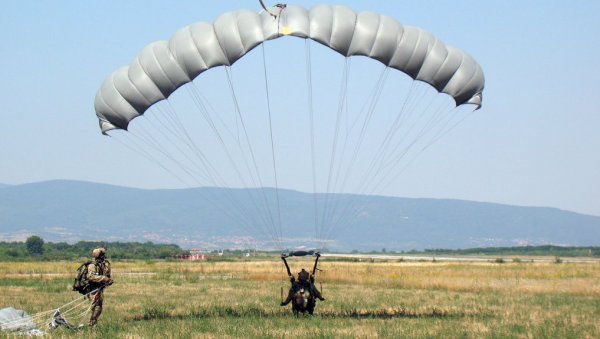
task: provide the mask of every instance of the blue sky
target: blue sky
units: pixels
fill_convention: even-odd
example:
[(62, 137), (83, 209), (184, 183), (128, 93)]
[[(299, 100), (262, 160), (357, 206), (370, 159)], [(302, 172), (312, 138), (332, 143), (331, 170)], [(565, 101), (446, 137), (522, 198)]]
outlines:
[[(600, 67), (597, 63), (600, 1), (338, 1), (358, 11), (368, 10), (394, 17), (402, 23), (426, 29), (446, 43), (467, 51), (481, 64), (486, 76), (483, 107), (442, 140), (426, 151), (404, 171), (389, 194), (410, 197), (450, 198), (533, 206), (548, 206), (600, 216), (600, 98), (597, 81), (600, 77)], [(212, 21), (221, 13), (242, 8), (259, 10), (257, 1), (188, 1), (13, 1), (4, 3), (0, 16), (2, 79), (0, 83), (1, 148), (0, 183), (15, 184), (55, 179), (74, 179), (138, 187), (178, 187), (178, 183), (143, 158), (134, 156), (99, 133), (93, 106), (95, 92), (106, 76), (116, 68), (128, 64), (146, 44), (169, 37), (176, 30), (197, 21)], [(310, 7), (321, 2), (299, 1), (294, 4)]]

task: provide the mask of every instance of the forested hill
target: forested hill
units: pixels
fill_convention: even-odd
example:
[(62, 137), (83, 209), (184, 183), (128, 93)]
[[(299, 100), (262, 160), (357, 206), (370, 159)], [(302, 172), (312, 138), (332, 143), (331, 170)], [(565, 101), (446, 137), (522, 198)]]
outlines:
[[(214, 188), (200, 188), (176, 190), (145, 190), (74, 181), (52, 181), (24, 185), (0, 186), (0, 240), (24, 240), (29, 234), (37, 234), (49, 241), (103, 240), (108, 241), (148, 241), (179, 244), (184, 247), (260, 247), (270, 234), (257, 224), (266, 217), (255, 207), (262, 191)], [(313, 195), (289, 190), (279, 190), (282, 225), (281, 234), (289, 240), (301, 243), (314, 235), (314, 203), (322, 212), (326, 201), (334, 200), (349, 209), (338, 208), (338, 213), (351, 217), (341, 219), (331, 231), (334, 242), (327, 245), (333, 250), (404, 250), (432, 248), (469, 248), (478, 247), (552, 244), (578, 246), (600, 245), (600, 217), (541, 207), (521, 207), (489, 203), (454, 200), (369, 197), (348, 195), (328, 196), (320, 194), (314, 199)], [(275, 209), (274, 189), (265, 189), (267, 199)]]

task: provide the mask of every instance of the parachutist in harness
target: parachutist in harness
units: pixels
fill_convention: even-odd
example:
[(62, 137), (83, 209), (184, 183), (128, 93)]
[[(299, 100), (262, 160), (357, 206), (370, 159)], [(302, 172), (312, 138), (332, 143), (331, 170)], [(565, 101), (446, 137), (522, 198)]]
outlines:
[[(320, 255), (320, 253), (297, 251), (286, 255), (282, 253), (281, 258), (284, 262), (291, 285), (287, 298), (281, 302), (281, 306), (284, 306), (292, 302), (292, 308), (295, 314), (300, 312), (303, 313), (308, 311), (311, 315), (313, 313), (316, 302), (315, 298), (323, 301), (325, 300), (315, 285), (315, 276)], [(301, 256), (312, 255), (313, 253), (316, 257), (314, 266), (311, 274), (303, 268), (297, 275), (297, 281), (293, 276), (285, 257), (292, 256)]]

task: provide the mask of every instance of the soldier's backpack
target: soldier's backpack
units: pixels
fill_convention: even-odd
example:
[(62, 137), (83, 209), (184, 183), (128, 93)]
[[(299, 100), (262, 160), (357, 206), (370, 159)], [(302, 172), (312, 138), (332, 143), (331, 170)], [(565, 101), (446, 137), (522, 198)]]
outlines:
[(93, 261), (87, 261), (79, 266), (76, 272), (76, 276), (74, 280), (73, 286), (73, 290), (85, 295), (90, 292), (90, 285), (89, 281), (87, 277), (88, 273), (88, 267)]

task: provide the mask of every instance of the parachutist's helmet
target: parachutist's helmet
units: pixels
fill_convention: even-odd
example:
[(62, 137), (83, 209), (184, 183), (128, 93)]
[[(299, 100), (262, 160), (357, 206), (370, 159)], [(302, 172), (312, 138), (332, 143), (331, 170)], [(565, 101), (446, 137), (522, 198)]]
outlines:
[(106, 253), (106, 249), (104, 248), (97, 248), (92, 251), (92, 257), (96, 259), (104, 258), (104, 257)]
[(298, 280), (301, 281), (307, 281), (309, 278), (309, 273), (303, 268), (298, 274)]

